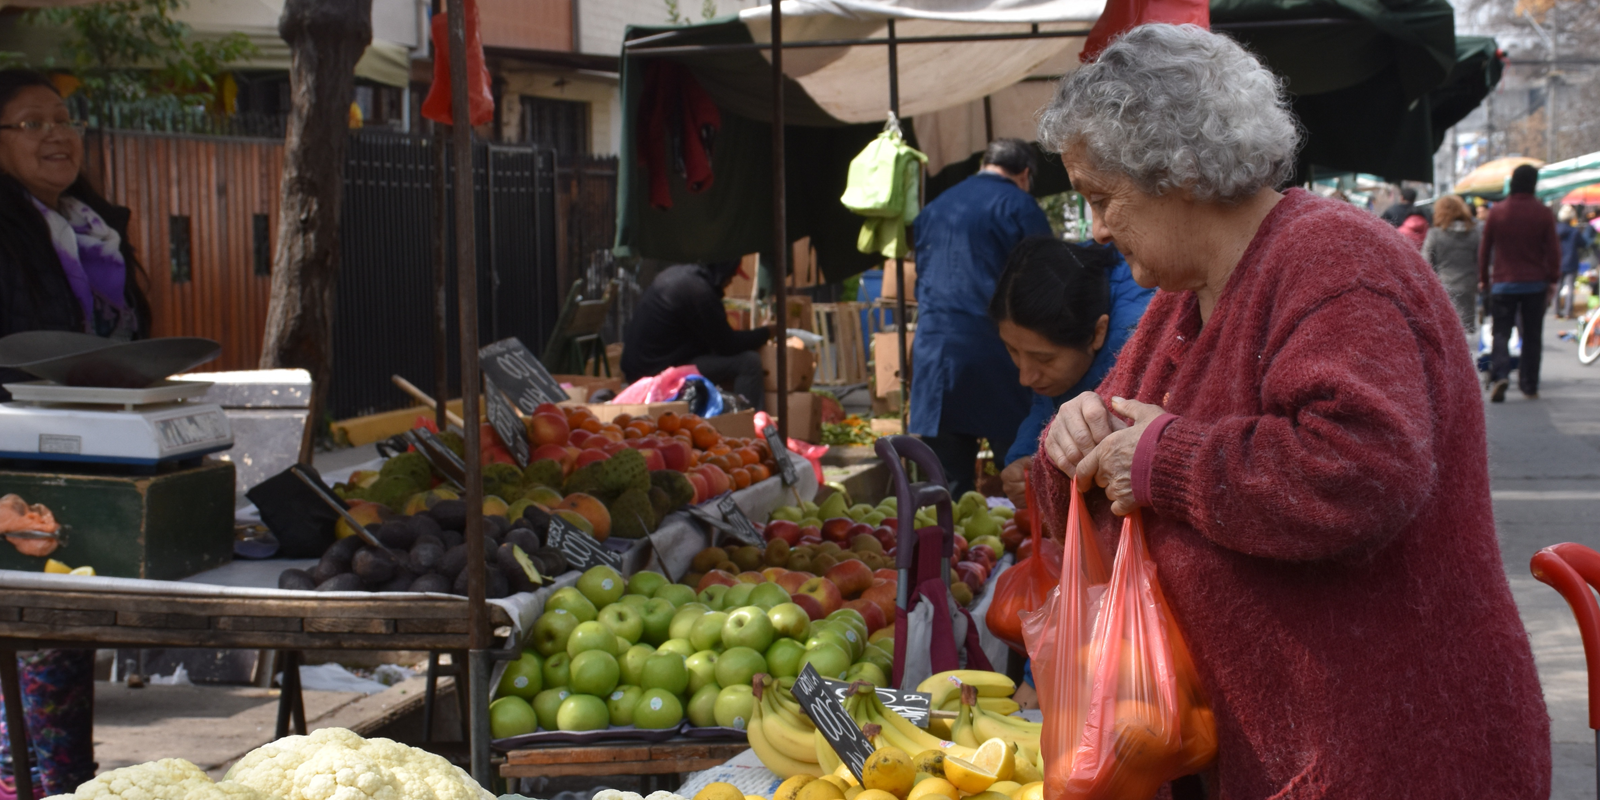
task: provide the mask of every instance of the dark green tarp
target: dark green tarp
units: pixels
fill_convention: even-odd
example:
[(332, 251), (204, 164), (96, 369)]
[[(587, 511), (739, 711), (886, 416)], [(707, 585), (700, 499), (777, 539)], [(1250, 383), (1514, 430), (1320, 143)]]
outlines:
[[(1447, 128), (1471, 111), (1499, 79), (1500, 66), (1492, 39), (1454, 36), (1453, 8), (1444, 0), (1212, 0), (1212, 25), (1245, 43), (1286, 79), (1295, 111), (1307, 132), (1298, 179), (1331, 173), (1364, 172), (1395, 180), (1432, 180), (1432, 158)], [(666, 212), (650, 208), (635, 139), (639, 90), (646, 57), (626, 55), (622, 58), (623, 127), (617, 244), (620, 252), (675, 261), (704, 262), (771, 250), (770, 73), (767, 60), (757, 51), (667, 56), (688, 66), (722, 111), (724, 125), (713, 158), (716, 181), (706, 194), (689, 195), (674, 175), (674, 207)], [(860, 220), (840, 205), (848, 162), (881, 129), (878, 124), (845, 125), (830, 117), (792, 80), (786, 84), (788, 233), (794, 240), (810, 235), (826, 278), (837, 281), (875, 265), (880, 259), (854, 251)], [(673, 44), (750, 42), (745, 25), (731, 17), (684, 28), (630, 27), (629, 39), (679, 30)], [(1067, 188), (1058, 158), (1045, 156), (1034, 191), (1042, 196)], [(977, 170), (977, 155), (929, 177), (929, 197)]]

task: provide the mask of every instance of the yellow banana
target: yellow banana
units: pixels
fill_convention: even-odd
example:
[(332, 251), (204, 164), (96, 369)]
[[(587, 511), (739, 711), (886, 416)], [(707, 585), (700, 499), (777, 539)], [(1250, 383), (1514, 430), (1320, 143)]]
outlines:
[(1008, 697), (988, 697), (980, 696), (977, 704), (982, 708), (1006, 717), (1020, 710), (1020, 705)]
[(921, 682), (916, 691), (932, 694), (932, 707), (941, 707), (952, 695), (959, 696), (961, 684), (972, 685), (977, 688), (980, 697), (1000, 697), (1009, 698), (1016, 690), (1015, 682), (1003, 674), (981, 670), (953, 670), (935, 674)]
[(792, 707), (783, 700), (782, 693), (777, 686), (768, 686), (763, 696), (764, 700), (770, 699), (766, 712), (781, 719), (801, 732), (806, 733), (815, 727), (808, 718), (801, 712), (797, 703)]
[(820, 778), (824, 773), (818, 763), (800, 761), (785, 754), (767, 739), (762, 714), (762, 703), (758, 702), (754, 706), (747, 730), (748, 742), (764, 766), (776, 775), (784, 779), (797, 775), (810, 775)]
[(903, 740), (904, 744), (896, 745), (910, 753), (917, 753), (929, 749), (938, 749), (948, 754), (966, 758), (972, 755), (974, 749), (955, 743), (947, 743), (918, 728), (903, 717), (882, 705), (875, 694), (865, 695), (864, 708), (874, 721), (883, 726), (893, 739), (897, 738)]
[(943, 717), (930, 716), (926, 729), (930, 735), (936, 736), (942, 739), (948, 740), (952, 740), (952, 734), (953, 720)]
[(815, 757), (819, 764), (819, 768), (825, 774), (833, 774), (842, 765), (842, 761), (820, 731), (813, 731)]
[(803, 729), (789, 723), (780, 716), (781, 712), (775, 710), (776, 701), (772, 696), (775, 687), (769, 687), (759, 704), (763, 707), (761, 721), (764, 737), (778, 752), (797, 761), (815, 763), (816, 753), (810, 732), (815, 729), (808, 725)]
[[(973, 707), (965, 704), (960, 704), (956, 721), (952, 726), (950, 739), (958, 744), (976, 749), (981, 743), (980, 738), (975, 732)], [(986, 736), (981, 739), (991, 738)]]
[(1024, 744), (1031, 744), (1036, 750), (1042, 731), (1042, 725), (1014, 717), (1004, 717), (976, 706), (972, 711), (972, 729), (979, 739), (998, 738)]

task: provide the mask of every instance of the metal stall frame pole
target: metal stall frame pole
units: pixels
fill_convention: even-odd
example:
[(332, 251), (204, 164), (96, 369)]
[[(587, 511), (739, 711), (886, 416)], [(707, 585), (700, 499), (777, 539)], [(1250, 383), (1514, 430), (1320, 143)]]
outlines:
[(465, 20), (468, 0), (461, 0), (448, 17), (450, 75), (452, 95), (452, 130), (454, 165), (454, 201), (461, 379), (465, 449), (465, 484), (469, 627), (468, 662), (471, 770), (474, 780), (487, 789), (493, 781), (489, 750), (490, 734), (487, 710), (490, 632), (485, 611), (486, 564), (483, 537), (479, 534), (483, 525), (483, 496), (480, 458), (478, 325), (477, 270), (476, 266), (473, 150), (469, 108)]
[[(909, 433), (910, 363), (907, 338), (908, 323), (906, 305), (906, 288), (904, 258), (897, 256), (895, 260), (896, 282), (896, 321), (900, 384), (900, 410), (901, 434)], [(888, 80), (890, 111), (898, 120), (900, 110), (899, 101), (897, 47), (895, 19), (889, 18), (887, 26), (887, 46)]]
[[(435, 344), (434, 350), (435, 384), (434, 390), (435, 424), (440, 433), (448, 430), (448, 300), (447, 287), (449, 269), (448, 254), (449, 197), (448, 192), (449, 168), (447, 149), (448, 126), (433, 121), (430, 125), (430, 136), (433, 153), (434, 208), (433, 213), (434, 304), (433, 308)], [(431, 0), (431, 14), (442, 13), (442, 0)]]
[(0, 694), (4, 700), (6, 720), (10, 740), (16, 796), (25, 800), (33, 800), (34, 792), (32, 777), (32, 737), (26, 726), (26, 719), (21, 687), (17, 651), (10, 649), (0, 649)]
[(771, 0), (771, 52), (773, 111), (772, 119), (773, 201), (773, 279), (775, 328), (776, 404), (771, 412), (777, 414), (777, 425), (780, 439), (787, 444), (789, 427), (787, 371), (787, 266), (789, 250), (786, 223), (786, 182), (784, 129), (785, 125), (782, 22), (781, 0)]

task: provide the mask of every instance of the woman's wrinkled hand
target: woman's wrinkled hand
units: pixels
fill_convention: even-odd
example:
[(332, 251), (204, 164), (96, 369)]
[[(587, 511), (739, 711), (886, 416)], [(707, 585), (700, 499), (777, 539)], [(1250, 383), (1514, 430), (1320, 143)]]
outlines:
[(1026, 507), (1026, 488), (1029, 470), (1033, 460), (1033, 456), (1026, 456), (1016, 460), (1002, 470), (1000, 474), (1003, 490), (1005, 494), (1015, 507), (1020, 509)]
[(1103, 488), (1112, 504), (1112, 513), (1126, 516), (1139, 506), (1133, 495), (1132, 470), (1136, 449), (1145, 430), (1155, 420), (1166, 412), (1161, 407), (1121, 398), (1112, 398), (1112, 409), (1118, 415), (1132, 420), (1132, 424), (1122, 423), (1120, 428), (1106, 436), (1076, 464), (1075, 474), (1081, 486), (1097, 485)]
[(1051, 423), (1044, 444), (1044, 452), (1052, 464), (1068, 475), (1075, 475), (1080, 461), (1102, 441), (1115, 432), (1127, 427), (1126, 423), (1112, 414), (1098, 394), (1091, 391), (1083, 393), (1061, 405)]

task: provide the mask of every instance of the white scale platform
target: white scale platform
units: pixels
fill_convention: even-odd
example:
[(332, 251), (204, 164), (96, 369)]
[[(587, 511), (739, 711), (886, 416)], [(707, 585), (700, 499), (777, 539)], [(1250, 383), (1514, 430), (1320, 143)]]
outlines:
[(186, 398), (204, 396), (211, 382), (164, 380), (150, 387), (135, 389), (63, 386), (46, 380), (6, 384), (14, 399), (0, 405), (0, 458), (140, 465), (148, 466), (167, 461), (188, 459), (233, 447), (231, 424), (218, 404), (183, 402)]

